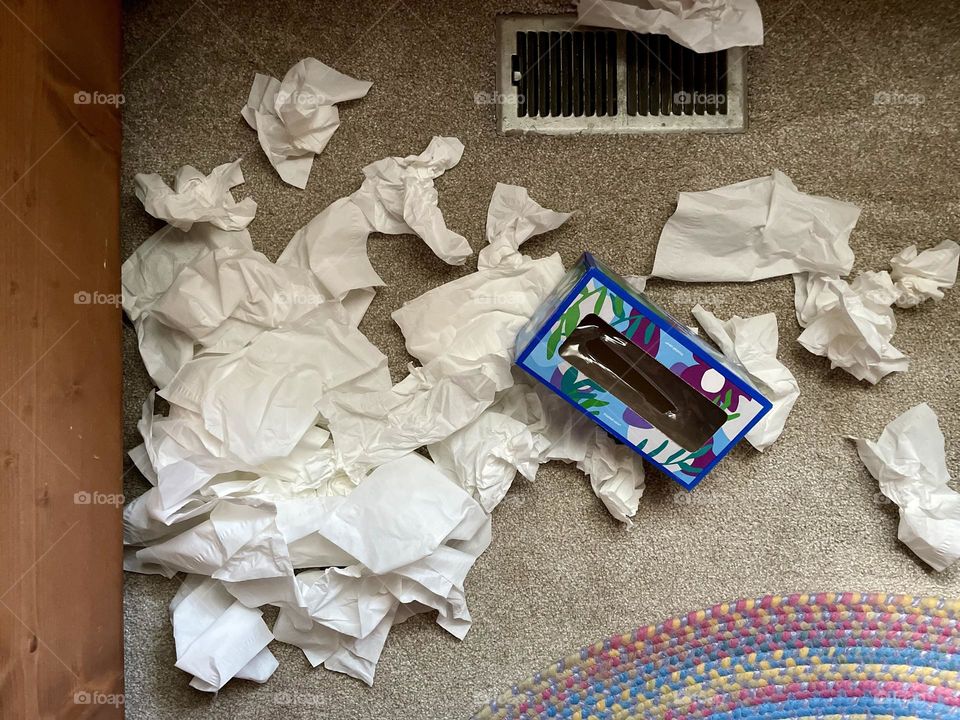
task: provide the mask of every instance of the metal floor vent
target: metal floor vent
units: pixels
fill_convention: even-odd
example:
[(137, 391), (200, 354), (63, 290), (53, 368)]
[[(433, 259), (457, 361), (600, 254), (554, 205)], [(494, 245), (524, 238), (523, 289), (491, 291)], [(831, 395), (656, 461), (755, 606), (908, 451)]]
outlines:
[(497, 98), (500, 131), (510, 134), (533, 132), (547, 134), (681, 132), (742, 132), (745, 128), (744, 52), (740, 47), (713, 53), (698, 54), (661, 35), (646, 35), (626, 31), (576, 26), (575, 15), (505, 15), (497, 18), (498, 59)]

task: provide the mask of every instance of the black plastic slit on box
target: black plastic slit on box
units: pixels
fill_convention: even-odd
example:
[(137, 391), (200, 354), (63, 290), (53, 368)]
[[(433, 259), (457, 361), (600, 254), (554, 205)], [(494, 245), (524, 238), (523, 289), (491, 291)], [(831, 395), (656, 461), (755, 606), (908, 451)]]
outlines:
[(726, 413), (594, 313), (583, 318), (560, 348), (559, 354), (567, 362), (650, 422), (672, 440), (687, 450), (695, 450), (708, 441), (727, 419)]

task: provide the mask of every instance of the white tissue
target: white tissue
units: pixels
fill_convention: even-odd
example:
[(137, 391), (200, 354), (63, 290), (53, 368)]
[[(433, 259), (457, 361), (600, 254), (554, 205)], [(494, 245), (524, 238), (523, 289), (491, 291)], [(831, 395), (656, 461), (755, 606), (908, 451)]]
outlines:
[(481, 250), (478, 256), (478, 269), (488, 269), (506, 264), (519, 265), (524, 259), (518, 252), (521, 245), (529, 238), (557, 228), (571, 217), (571, 213), (558, 212), (544, 208), (530, 198), (526, 188), (497, 183), (488, 208), (486, 224), (486, 237), (488, 245)]
[(799, 192), (787, 175), (775, 170), (772, 175), (702, 192), (683, 192), (679, 194), (677, 209), (663, 228), (654, 261), (653, 276), (691, 282), (752, 281), (782, 275), (810, 271), (833, 275), (847, 275), (855, 258), (847, 242), (861, 212), (854, 204)]
[(440, 441), (472, 422), (494, 402), (496, 392), (510, 386), (513, 382), (508, 358), (492, 354), (471, 362), (451, 355), (443, 355), (421, 367), (411, 366), (409, 376), (389, 390), (359, 394), (350, 391), (329, 393), (320, 399), (319, 408), (333, 436), (340, 461), (352, 478), (362, 477), (372, 468), (399, 458), (417, 448)]
[(218, 249), (252, 250), (250, 235), (246, 230), (234, 232), (224, 231), (208, 223), (195, 223), (188, 232), (183, 232), (169, 225), (152, 235), (124, 262), (121, 270), (122, 300), (124, 309), (136, 328), (141, 356), (149, 375), (159, 387), (165, 386), (183, 364), (194, 356), (194, 344), (188, 336), (160, 322), (150, 311), (170, 288), (183, 269), (201, 257)]
[(281, 82), (267, 75), (256, 74), (246, 105), (241, 110), (242, 116), (251, 127), (257, 131), (259, 141), (271, 164), (286, 183), (302, 189), (306, 186), (315, 154), (321, 153), (340, 124), (337, 103), (360, 98), (366, 95), (373, 83), (351, 78), (313, 58), (307, 58), (292, 66)]
[(761, 12), (756, 0), (632, 0), (577, 0), (578, 24), (623, 29), (639, 33), (665, 34), (678, 43), (699, 53), (713, 52), (736, 46), (754, 46), (763, 44), (763, 26)]
[(421, 237), (439, 258), (450, 264), (461, 265), (472, 251), (465, 238), (447, 228), (438, 205), (438, 196), (433, 180), (460, 162), (465, 146), (456, 138), (435, 136), (422, 154), (403, 157), (388, 157), (366, 166), (363, 170), (366, 179), (350, 198), (361, 210), (374, 230), (388, 234), (412, 233)]
[(476, 421), (457, 431), (441, 441), (429, 446), (430, 456), (438, 467), (457, 479), (458, 484), (473, 495), (489, 514), (505, 496), (518, 472), (529, 481), (534, 480), (547, 444), (543, 436), (532, 433), (527, 424), (492, 409), (481, 414)]
[(208, 222), (224, 231), (237, 231), (246, 228), (254, 217), (257, 205), (253, 198), (248, 197), (239, 202), (235, 201), (230, 191), (232, 187), (244, 183), (239, 160), (218, 166), (207, 176), (192, 166), (183, 166), (177, 172), (171, 189), (157, 173), (137, 174), (134, 178), (136, 195), (150, 215), (167, 222), (174, 227), (185, 232), (190, 230), (194, 223)]
[(789, 369), (777, 359), (778, 341), (778, 331), (776, 315), (772, 313), (746, 318), (735, 315), (725, 322), (698, 304), (691, 312), (707, 334), (717, 345), (728, 360), (742, 367), (760, 391), (774, 406), (745, 436), (746, 440), (758, 450), (763, 451), (780, 437), (788, 416), (800, 393), (799, 384)]
[(889, 373), (907, 371), (910, 359), (891, 344), (891, 339), (896, 329), (896, 323), (891, 306), (898, 293), (887, 272), (863, 272), (851, 284), (834, 277), (811, 278), (800, 275), (796, 276), (798, 320), (808, 325), (797, 341), (811, 352), (829, 358), (832, 368), (840, 367), (861, 380), (866, 380), (874, 384)]
[(900, 507), (899, 539), (936, 571), (943, 571), (960, 557), (960, 495), (948, 487), (950, 479), (946, 464), (944, 439), (935, 413), (925, 402), (903, 413), (885, 427), (877, 441), (855, 437), (859, 456), (869, 471), (879, 482), (881, 492)]
[(960, 256), (960, 245), (951, 240), (945, 240), (939, 244), (918, 254), (916, 245), (909, 246), (891, 259), (891, 276), (899, 293), (895, 303), (900, 307), (913, 307), (929, 299), (939, 300), (943, 298), (942, 288), (952, 288), (956, 281)]
[(196, 575), (188, 575), (172, 600), (170, 606), (177, 657), (176, 667), (193, 675), (190, 685), (199, 690), (215, 692), (234, 677), (263, 683), (271, 676), (279, 664), (266, 646), (274, 637), (263, 620), (261, 610), (246, 607), (227, 593), (219, 581)]
[[(326, 393), (336, 390), (351, 391), (376, 389), (387, 384), (386, 357), (357, 330), (347, 325), (330, 320), (316, 326), (274, 330), (261, 334), (242, 350), (226, 355), (214, 355), (195, 359), (184, 366), (160, 394), (170, 402), (198, 416), (204, 430), (218, 440), (219, 457), (238, 459), (241, 464), (254, 466), (288, 455), (317, 418), (319, 401)], [(164, 487), (161, 470), (159, 487)]]

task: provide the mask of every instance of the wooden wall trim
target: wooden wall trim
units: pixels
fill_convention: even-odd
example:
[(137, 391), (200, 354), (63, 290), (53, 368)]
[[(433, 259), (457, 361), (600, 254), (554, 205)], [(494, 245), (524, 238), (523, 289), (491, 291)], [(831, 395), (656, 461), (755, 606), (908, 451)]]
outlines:
[(120, 157), (120, 7), (115, 0), (82, 3), (0, 0), (0, 339), (0, 570), (0, 718), (122, 718), (121, 363), (118, 217)]

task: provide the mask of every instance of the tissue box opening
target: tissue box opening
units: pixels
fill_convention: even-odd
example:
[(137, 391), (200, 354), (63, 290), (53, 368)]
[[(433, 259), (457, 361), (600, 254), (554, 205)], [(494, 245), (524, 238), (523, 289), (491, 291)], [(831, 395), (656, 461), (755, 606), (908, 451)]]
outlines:
[(704, 445), (726, 420), (726, 413), (659, 363), (644, 350), (630, 341), (594, 313), (584, 318), (561, 347), (560, 356), (587, 377), (622, 401), (629, 408), (652, 423), (686, 450), (693, 451)]
[(517, 334), (517, 365), (687, 489), (694, 487), (771, 408), (770, 403), (746, 378), (744, 373), (644, 294), (631, 290), (625, 280), (586, 252)]

